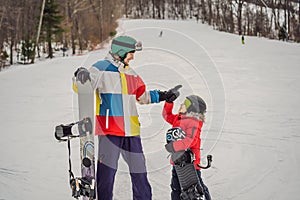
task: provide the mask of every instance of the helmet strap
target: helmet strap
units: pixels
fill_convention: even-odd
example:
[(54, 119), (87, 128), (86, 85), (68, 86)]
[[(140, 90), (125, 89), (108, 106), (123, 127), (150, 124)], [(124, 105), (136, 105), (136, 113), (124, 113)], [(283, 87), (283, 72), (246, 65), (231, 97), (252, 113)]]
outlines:
[(121, 60), (120, 56), (116, 55), (118, 54), (113, 54), (110, 50), (109, 53), (111, 55), (114, 60), (120, 61)]

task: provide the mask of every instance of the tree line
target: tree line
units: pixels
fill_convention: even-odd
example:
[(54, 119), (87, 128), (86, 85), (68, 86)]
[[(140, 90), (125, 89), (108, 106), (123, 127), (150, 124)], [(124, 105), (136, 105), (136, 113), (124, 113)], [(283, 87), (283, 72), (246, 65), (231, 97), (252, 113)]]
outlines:
[(72, 49), (72, 53), (74, 54), (86, 49), (92, 49), (97, 44), (99, 44), (110, 36), (114, 35), (117, 25), (116, 20), (122, 16), (122, 8), (121, 0), (112, 1), (98, 0), (24, 0), (20, 1), (10, 0), (0, 0), (0, 50), (1, 60), (7, 59), (12, 65), (14, 61), (13, 58), (17, 53), (18, 60), (23, 63), (33, 63), (35, 58), (44, 51), (50, 59), (53, 57), (58, 45), (62, 49)]
[(130, 18), (143, 18), (185, 20), (192, 19), (198, 22), (209, 24), (218, 30), (242, 35), (259, 36), (275, 39), (289, 40), (300, 42), (300, 0), (109, 0), (24, 0), (20, 1), (10, 0), (0, 0), (0, 70), (4, 60), (9, 60), (10, 64), (13, 64), (14, 53), (17, 54), (18, 60), (24, 63), (33, 63), (35, 58), (42, 52), (46, 53), (49, 58), (53, 57), (58, 45), (62, 50), (71, 49), (73, 54), (86, 49), (91, 49), (116, 33), (117, 19), (124, 16)]
[(292, 40), (300, 43), (300, 0), (125, 0), (125, 13), (127, 17), (140, 18), (171, 19), (190, 19), (194, 18), (198, 21), (209, 24), (219, 30), (242, 35), (261, 36), (276, 39)]

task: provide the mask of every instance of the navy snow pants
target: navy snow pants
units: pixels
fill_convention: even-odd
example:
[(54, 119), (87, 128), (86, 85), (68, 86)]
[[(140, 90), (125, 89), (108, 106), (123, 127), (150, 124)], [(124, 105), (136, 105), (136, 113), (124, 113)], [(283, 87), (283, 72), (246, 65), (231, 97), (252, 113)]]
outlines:
[(148, 181), (145, 163), (145, 158), (143, 152), (141, 141), (140, 137), (137, 136), (133, 137), (123, 137), (107, 135), (108, 136), (99, 136), (98, 155), (97, 178), (97, 200), (112, 200), (113, 196), (113, 188), (115, 177), (116, 172), (118, 167), (118, 162), (120, 154), (121, 154), (127, 164), (129, 168), (131, 178), (133, 194), (133, 200), (151, 200), (152, 196), (151, 187)]
[[(171, 192), (171, 200), (180, 200), (180, 198), (181, 190), (179, 180), (175, 169), (173, 166), (172, 172), (171, 187), (172, 191)], [(205, 198), (205, 200), (211, 200), (211, 197), (209, 191), (207, 187), (204, 183), (201, 177), (201, 171), (199, 170), (197, 170), (198, 177), (201, 185), (202, 186)]]

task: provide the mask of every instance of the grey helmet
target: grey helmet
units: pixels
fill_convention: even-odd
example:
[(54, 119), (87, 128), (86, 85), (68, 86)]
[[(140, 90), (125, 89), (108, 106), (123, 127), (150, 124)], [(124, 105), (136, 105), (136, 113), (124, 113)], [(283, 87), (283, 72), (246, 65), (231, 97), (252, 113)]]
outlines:
[(205, 101), (200, 97), (196, 95), (189, 95), (191, 96), (187, 96), (184, 103), (186, 107), (187, 111), (187, 113), (189, 113), (191, 112), (204, 114), (206, 111), (207, 106), (206, 105)]

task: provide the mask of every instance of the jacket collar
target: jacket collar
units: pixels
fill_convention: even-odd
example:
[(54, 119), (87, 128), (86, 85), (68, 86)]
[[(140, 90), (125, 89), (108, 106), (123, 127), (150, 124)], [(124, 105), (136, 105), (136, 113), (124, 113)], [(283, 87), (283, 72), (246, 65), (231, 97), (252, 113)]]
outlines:
[(126, 67), (125, 66), (125, 64), (118, 60), (114, 57), (113, 56), (110, 52), (106, 55), (105, 60), (107, 60), (119, 69), (122, 68)]

